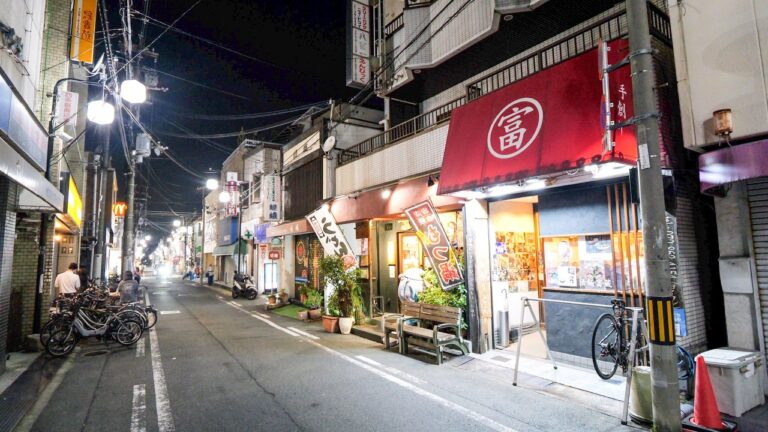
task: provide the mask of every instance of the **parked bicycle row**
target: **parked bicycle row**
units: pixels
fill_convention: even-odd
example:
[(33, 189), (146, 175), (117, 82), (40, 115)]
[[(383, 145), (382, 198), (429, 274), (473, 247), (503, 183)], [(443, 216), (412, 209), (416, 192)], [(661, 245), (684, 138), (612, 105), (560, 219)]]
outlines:
[(110, 339), (127, 346), (135, 344), (141, 337), (144, 331), (153, 327), (157, 321), (157, 310), (152, 306), (145, 306), (140, 300), (142, 296), (141, 286), (133, 278), (131, 272), (126, 272), (122, 280), (113, 291), (103, 284), (92, 284), (83, 291), (72, 293), (62, 293), (52, 302), (49, 321), (45, 324), (40, 334), (41, 342), (49, 354), (56, 357), (67, 355), (74, 349), (80, 339), (91, 337), (100, 337), (106, 344)]

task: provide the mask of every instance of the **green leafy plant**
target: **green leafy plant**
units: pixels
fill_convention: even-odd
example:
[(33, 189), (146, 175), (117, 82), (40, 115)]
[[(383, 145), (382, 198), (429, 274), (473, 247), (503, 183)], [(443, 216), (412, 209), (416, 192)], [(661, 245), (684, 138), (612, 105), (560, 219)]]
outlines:
[(358, 281), (360, 274), (359, 269), (347, 271), (344, 267), (343, 258), (336, 256), (324, 256), (320, 261), (320, 274), (324, 281), (334, 287), (334, 293), (329, 300), (328, 309), (331, 314), (337, 312), (339, 317), (355, 317), (358, 323), (363, 318), (362, 314), (363, 308), (362, 293), (362, 289)]
[(297, 283), (298, 287), (299, 294), (302, 295), (308, 295), (310, 289), (309, 285), (305, 282), (301, 282), (303, 283)]
[(321, 293), (317, 290), (313, 289), (307, 289), (306, 293), (307, 299), (305, 303), (306, 306), (311, 309), (315, 309), (320, 307), (322, 303), (323, 297)]
[(465, 311), (466, 307), (466, 289), (464, 284), (459, 285), (451, 290), (447, 291), (443, 290), (440, 286), (435, 271), (431, 268), (426, 270), (422, 277), (424, 282), (424, 289), (418, 295), (418, 302), (421, 303), (443, 306), (450, 306), (459, 308)]

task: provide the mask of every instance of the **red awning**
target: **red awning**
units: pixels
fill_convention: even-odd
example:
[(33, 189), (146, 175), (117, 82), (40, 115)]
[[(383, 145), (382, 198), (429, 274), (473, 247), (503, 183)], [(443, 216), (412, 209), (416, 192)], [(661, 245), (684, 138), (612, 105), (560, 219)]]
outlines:
[[(604, 154), (603, 147), (604, 130), (601, 124), (602, 83), (598, 78), (598, 51), (594, 49), (581, 55), (544, 70), (487, 95), (452, 112), (438, 190), (438, 194), (447, 194), (501, 184), (532, 177), (543, 176), (575, 169), (595, 161), (615, 161), (635, 164), (637, 155), (634, 127), (623, 128), (615, 133), (614, 139), (616, 146), (612, 153)], [(610, 96), (614, 121), (620, 122), (632, 117), (631, 83), (630, 70), (628, 65), (610, 74)], [(610, 43), (609, 63), (616, 63), (627, 54), (627, 41), (619, 40)]]

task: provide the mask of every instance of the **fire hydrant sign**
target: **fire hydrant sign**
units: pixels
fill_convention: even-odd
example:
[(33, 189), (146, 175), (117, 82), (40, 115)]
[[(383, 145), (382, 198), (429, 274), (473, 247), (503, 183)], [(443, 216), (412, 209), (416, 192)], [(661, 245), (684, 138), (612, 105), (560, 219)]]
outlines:
[(456, 256), (450, 244), (437, 212), (428, 200), (404, 210), (413, 228), (423, 245), (428, 258), (437, 275), (440, 284), (443, 290), (448, 290), (465, 282)]
[(324, 249), (324, 252), (328, 255), (336, 255), (342, 257), (353, 256), (353, 251), (329, 210), (327, 206), (322, 206), (318, 209), (306, 216), (306, 218), (312, 227)]

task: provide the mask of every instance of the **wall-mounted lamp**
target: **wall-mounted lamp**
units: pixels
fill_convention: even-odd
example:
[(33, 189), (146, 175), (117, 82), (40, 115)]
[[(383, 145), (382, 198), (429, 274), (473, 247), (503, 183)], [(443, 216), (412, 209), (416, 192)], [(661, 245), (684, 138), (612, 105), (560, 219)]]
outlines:
[(388, 188), (384, 189), (383, 189), (381, 193), (381, 197), (384, 199), (388, 199), (391, 195), (392, 191)]
[(728, 138), (733, 132), (732, 110), (728, 108), (719, 110), (713, 112), (713, 124), (714, 134), (720, 137)]

